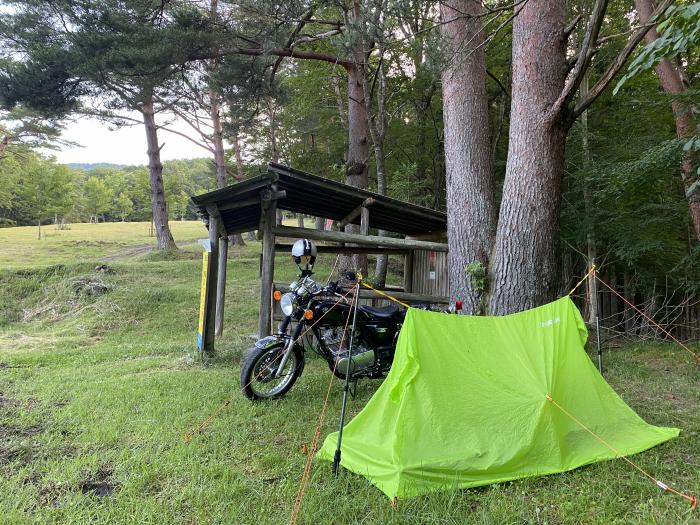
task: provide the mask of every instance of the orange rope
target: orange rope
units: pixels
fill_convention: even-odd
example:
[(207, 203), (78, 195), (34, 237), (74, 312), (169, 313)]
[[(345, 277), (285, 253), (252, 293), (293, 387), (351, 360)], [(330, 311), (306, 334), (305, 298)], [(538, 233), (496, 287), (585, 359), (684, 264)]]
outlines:
[[(290, 525), (295, 525), (297, 521), (305, 492), (306, 486), (310, 477), (313, 460), (321, 433), (321, 427), (325, 419), (326, 411), (339, 358), (346, 336), (352, 310), (352, 307), (348, 314), (339, 347), (339, 351), (336, 357), (321, 412), (313, 436), (311, 446), (308, 451), (307, 458), (292, 513), (290, 520)], [(353, 299), (353, 304), (356, 309), (359, 298), (359, 293), (355, 293)], [(349, 374), (349, 365), (346, 371)], [(354, 286), (351, 291), (355, 290)]]
[[(192, 432), (185, 432), (183, 436), (183, 440), (185, 444), (189, 444), (192, 440), (194, 436), (199, 434), (214, 421), (232, 401), (232, 397), (229, 397), (202, 422)], [(301, 334), (296, 338), (292, 344), (294, 344), (301, 339), (334, 308), (351, 293), (353, 292), (354, 288), (351, 288), (346, 294), (341, 297), (311, 325)], [(241, 387), (240, 390), (247, 388), (253, 381), (257, 380), (264, 370), (260, 370), (256, 376), (252, 378), (249, 382)], [(280, 352), (269, 364), (273, 364), (285, 354)]]
[(687, 500), (691, 503), (691, 509), (695, 510), (697, 503), (697, 497), (693, 495), (689, 495), (674, 489), (654, 477), (619, 451), (598, 435), (553, 399), (550, 394), (545, 394), (546, 399), (583, 429), (608, 448), (615, 454), (633, 467), (646, 477), (655, 483), (662, 490), (671, 492)]
[(595, 278), (642, 316), (669, 337), (681, 347), (689, 353), (694, 356), (696, 360), (700, 361), (700, 354), (696, 353), (669, 332), (662, 327), (617, 291), (598, 276), (597, 272), (592, 273)]

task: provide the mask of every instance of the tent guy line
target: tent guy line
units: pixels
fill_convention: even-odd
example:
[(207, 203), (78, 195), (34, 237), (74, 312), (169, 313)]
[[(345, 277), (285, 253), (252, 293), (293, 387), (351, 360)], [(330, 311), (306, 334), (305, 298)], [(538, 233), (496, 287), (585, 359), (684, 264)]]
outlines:
[(691, 510), (694, 511), (697, 506), (697, 497), (694, 495), (690, 495), (677, 490), (669, 486), (656, 478), (611, 445), (562, 406), (547, 393), (544, 397), (563, 413), (572, 420), (579, 426), (608, 448), (621, 459), (625, 461), (646, 477), (656, 484), (659, 488), (665, 492), (671, 492), (689, 501), (691, 505)]
[[(340, 351), (336, 357), (321, 411), (317, 423), (313, 436), (311, 446), (308, 451), (307, 458), (292, 512), (290, 519), (290, 525), (296, 524), (312, 469), (313, 459), (316, 453), (320, 437), (321, 429), (326, 416), (328, 403), (334, 380), (336, 370), (340, 356)], [(345, 342), (351, 315), (348, 315), (346, 321), (338, 349), (342, 349)], [(359, 297), (359, 289), (355, 286), (347, 293), (354, 292), (351, 308), (357, 308)], [(361, 282), (361, 276), (358, 276), (358, 282)], [(349, 365), (346, 370), (346, 375), (349, 370)]]
[(665, 329), (657, 323), (622, 295), (606, 282), (598, 276), (597, 272), (593, 271), (593, 276), (600, 282), (632, 308), (666, 335), (670, 338), (682, 348), (693, 356), (696, 360), (700, 361), (700, 354), (696, 353)]

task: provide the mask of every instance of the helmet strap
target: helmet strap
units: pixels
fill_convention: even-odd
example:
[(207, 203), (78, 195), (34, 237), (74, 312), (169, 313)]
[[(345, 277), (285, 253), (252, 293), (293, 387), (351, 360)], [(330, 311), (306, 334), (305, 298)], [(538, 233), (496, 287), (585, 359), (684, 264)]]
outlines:
[(297, 263), (297, 265), (300, 271), (300, 277), (304, 277), (311, 276), (314, 274), (313, 269), (313, 265), (306, 264), (306, 268), (305, 269), (301, 267), (301, 265)]

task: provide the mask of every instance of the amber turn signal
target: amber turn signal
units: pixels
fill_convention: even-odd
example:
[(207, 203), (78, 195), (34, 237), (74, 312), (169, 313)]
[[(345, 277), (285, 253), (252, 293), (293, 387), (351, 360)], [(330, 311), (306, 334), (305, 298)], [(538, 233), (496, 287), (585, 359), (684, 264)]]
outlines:
[(307, 320), (309, 320), (313, 319), (313, 311), (308, 309), (304, 311), (304, 318)]
[(278, 301), (281, 300), (282, 294), (279, 290), (275, 290), (277, 291), (274, 291), (273, 296), (274, 300)]

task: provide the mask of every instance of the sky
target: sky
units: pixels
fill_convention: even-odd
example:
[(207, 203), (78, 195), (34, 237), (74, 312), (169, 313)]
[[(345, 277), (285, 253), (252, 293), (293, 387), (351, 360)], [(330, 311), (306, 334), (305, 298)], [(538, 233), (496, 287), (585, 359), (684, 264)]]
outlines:
[[(145, 132), (142, 125), (131, 126), (112, 131), (109, 125), (95, 119), (84, 117), (67, 125), (61, 138), (79, 143), (82, 147), (64, 147), (60, 150), (47, 150), (46, 154), (55, 156), (59, 163), (109, 163), (129, 165), (144, 165), (148, 164)], [(159, 142), (164, 145), (161, 151), (161, 160), (185, 159), (211, 156), (208, 151), (177, 135), (160, 130)], [(176, 122), (171, 127), (187, 134), (192, 129), (182, 122)], [(140, 114), (136, 113), (133, 118), (140, 118)]]

